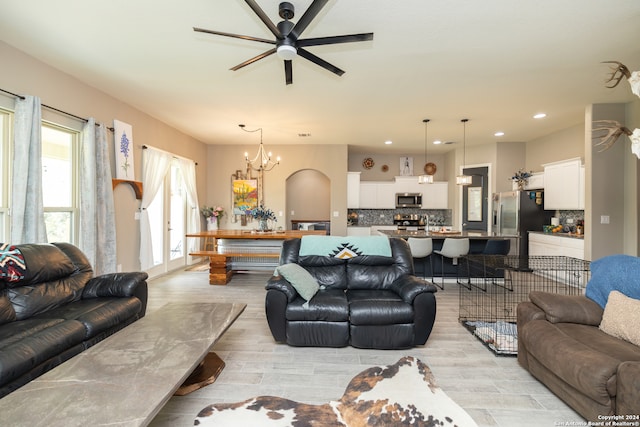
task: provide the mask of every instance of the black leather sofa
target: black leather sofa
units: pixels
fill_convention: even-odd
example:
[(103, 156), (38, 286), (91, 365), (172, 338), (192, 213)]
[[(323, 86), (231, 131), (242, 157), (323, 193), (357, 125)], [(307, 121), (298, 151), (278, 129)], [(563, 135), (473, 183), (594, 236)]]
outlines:
[(284, 277), (274, 275), (268, 280), (265, 306), (268, 323), (275, 341), (295, 346), (342, 347), (349, 345), (360, 348), (393, 349), (408, 348), (426, 343), (435, 321), (436, 309), (435, 286), (415, 276), (411, 253), (406, 240), (390, 237), (391, 257), (366, 255), (345, 259), (329, 256), (299, 256), (301, 239), (292, 239), (284, 241), (280, 259), (280, 265), (292, 263), (300, 265), (314, 277), (320, 286), (320, 290), (305, 305), (305, 301)]
[(84, 254), (72, 244), (58, 243), (54, 244), (25, 244), (13, 246), (24, 260), (24, 273), (21, 278), (9, 280), (0, 276), (0, 397), (4, 396), (140, 318), (145, 315), (147, 299), (147, 273), (117, 273), (93, 277), (93, 270)]

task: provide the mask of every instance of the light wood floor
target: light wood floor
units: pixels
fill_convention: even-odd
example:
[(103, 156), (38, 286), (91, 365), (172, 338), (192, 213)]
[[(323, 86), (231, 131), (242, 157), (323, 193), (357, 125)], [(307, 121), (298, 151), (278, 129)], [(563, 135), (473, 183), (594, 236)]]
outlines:
[(151, 423), (151, 427), (171, 427), (192, 426), (197, 413), (206, 406), (213, 403), (241, 401), (258, 395), (274, 395), (312, 404), (317, 404), (339, 399), (350, 379), (369, 366), (392, 364), (405, 355), (415, 356), (430, 366), (440, 387), (475, 419), (479, 426), (519, 427), (524, 426), (540, 427), (561, 425), (567, 422), (580, 422), (584, 420), (520, 367), (514, 357), (496, 356), (458, 323), (458, 292), (455, 284), (447, 285), (446, 290), (437, 292), (438, 308), (435, 327), (425, 346), (407, 350), (366, 350), (351, 348), (297, 348), (275, 343), (269, 331), (264, 312), (264, 285), (269, 275), (265, 273), (236, 274), (227, 286), (210, 286), (207, 271), (182, 271), (149, 281), (149, 312), (156, 310), (166, 303), (172, 301), (221, 302), (242, 302), (248, 304), (245, 311), (213, 348), (226, 363), (226, 367), (215, 383), (184, 397), (173, 397)]

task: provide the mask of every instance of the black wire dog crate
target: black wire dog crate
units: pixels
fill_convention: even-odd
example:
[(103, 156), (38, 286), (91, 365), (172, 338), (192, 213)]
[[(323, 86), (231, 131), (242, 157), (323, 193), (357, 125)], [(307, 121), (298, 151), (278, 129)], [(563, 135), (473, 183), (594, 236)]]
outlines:
[(468, 269), (468, 275), (461, 274), (459, 281), (459, 321), (497, 355), (517, 355), (516, 306), (523, 301), (527, 301), (529, 292), (534, 291), (541, 291), (567, 295), (579, 295), (584, 293), (584, 289), (590, 277), (590, 262), (574, 258), (561, 256), (534, 256), (523, 258), (518, 256), (486, 255), (468, 255), (461, 263), (461, 271)]

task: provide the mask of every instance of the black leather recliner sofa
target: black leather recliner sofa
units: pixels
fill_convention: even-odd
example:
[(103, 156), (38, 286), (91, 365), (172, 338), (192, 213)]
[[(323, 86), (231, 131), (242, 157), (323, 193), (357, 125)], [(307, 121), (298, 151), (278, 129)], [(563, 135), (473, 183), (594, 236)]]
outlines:
[(50, 244), (24, 244), (10, 247), (23, 258), (24, 273), (20, 278), (0, 276), (0, 397), (4, 396), (140, 318), (145, 315), (147, 299), (147, 274), (142, 272), (132, 273), (116, 273), (93, 277), (93, 270), (84, 254), (73, 245), (64, 243)]
[(292, 263), (300, 265), (314, 277), (320, 286), (320, 290), (305, 305), (305, 301), (284, 277), (274, 275), (268, 280), (265, 306), (268, 323), (275, 341), (295, 346), (341, 347), (349, 345), (361, 348), (392, 349), (408, 348), (426, 343), (435, 321), (436, 310), (435, 285), (415, 277), (411, 253), (406, 240), (390, 237), (391, 257), (364, 255), (346, 259), (330, 256), (299, 256), (301, 239), (291, 239), (284, 242), (280, 258), (280, 265)]

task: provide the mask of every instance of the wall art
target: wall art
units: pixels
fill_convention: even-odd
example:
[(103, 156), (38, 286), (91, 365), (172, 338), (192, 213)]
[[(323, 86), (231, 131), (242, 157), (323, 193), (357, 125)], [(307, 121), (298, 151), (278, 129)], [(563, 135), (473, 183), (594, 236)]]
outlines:
[(133, 140), (132, 126), (126, 123), (114, 119), (114, 139), (115, 153), (116, 179), (135, 181), (134, 161)]

